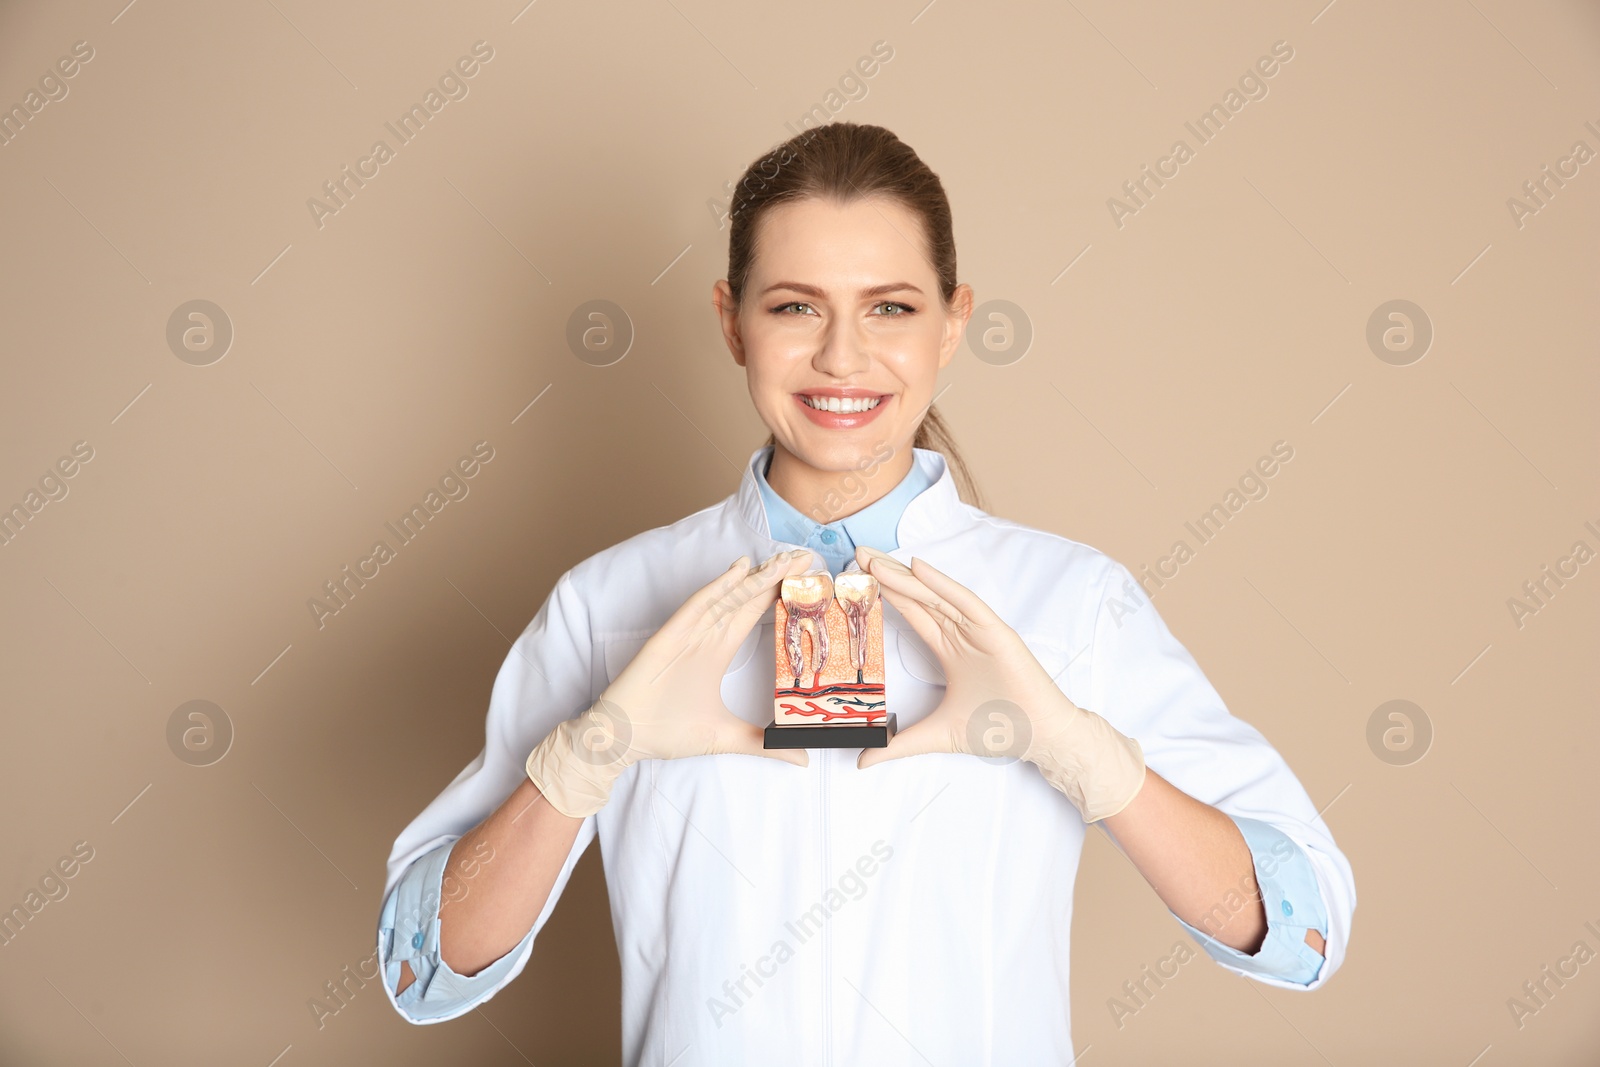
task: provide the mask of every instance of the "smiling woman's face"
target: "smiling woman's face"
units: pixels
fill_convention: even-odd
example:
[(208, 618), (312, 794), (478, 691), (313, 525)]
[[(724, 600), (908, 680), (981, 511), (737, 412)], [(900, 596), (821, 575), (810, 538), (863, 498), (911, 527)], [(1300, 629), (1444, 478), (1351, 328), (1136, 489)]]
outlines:
[(846, 204), (811, 197), (770, 208), (758, 223), (754, 254), (739, 307), (734, 308), (728, 283), (718, 281), (714, 297), (734, 360), (746, 369), (750, 395), (777, 444), (773, 475), (785, 451), (813, 472), (855, 472), (880, 463), (890, 470), (909, 471), (914, 434), (935, 392), (938, 371), (950, 362), (970, 312), (971, 290), (960, 285), (948, 309), (943, 302), (919, 217), (896, 201), (882, 198), (858, 199)]

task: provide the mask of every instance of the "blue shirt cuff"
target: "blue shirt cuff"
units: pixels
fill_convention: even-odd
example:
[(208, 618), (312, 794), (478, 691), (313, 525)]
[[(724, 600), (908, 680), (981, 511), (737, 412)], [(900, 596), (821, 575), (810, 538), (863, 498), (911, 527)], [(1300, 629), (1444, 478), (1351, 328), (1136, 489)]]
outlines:
[[(1326, 909), (1309, 858), (1299, 846), (1272, 824), (1246, 817), (1230, 816), (1239, 828), (1252, 854), (1256, 878), (1269, 927), (1261, 948), (1252, 956), (1226, 945), (1179, 918), (1179, 923), (1194, 937), (1204, 951), (1221, 965), (1242, 973), (1304, 985), (1314, 982), (1326, 959), (1305, 941), (1307, 929), (1315, 929), (1326, 940), (1328, 928)], [(1214, 909), (1201, 921), (1219, 928), (1248, 901), (1242, 893), (1232, 893)]]
[(384, 981), (391, 996), (399, 984), (401, 962), (408, 963), (416, 979), (394, 999), (397, 1007), (412, 1022), (433, 1021), (462, 1014), (492, 994), (534, 935), (531, 929), (519, 944), (472, 977), (459, 975), (441, 958), (439, 950), (439, 913), (443, 876), (454, 844), (451, 840), (418, 858), (407, 869), (386, 898), (379, 922), (378, 945)]

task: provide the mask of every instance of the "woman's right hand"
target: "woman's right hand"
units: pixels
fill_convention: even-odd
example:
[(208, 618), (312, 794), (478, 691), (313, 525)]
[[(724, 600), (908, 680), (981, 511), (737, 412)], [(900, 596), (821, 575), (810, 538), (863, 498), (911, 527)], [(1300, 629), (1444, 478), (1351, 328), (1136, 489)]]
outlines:
[(670, 759), (722, 753), (742, 753), (808, 766), (805, 749), (764, 749), (762, 729), (735, 716), (722, 701), (719, 685), (736, 651), (776, 597), (782, 579), (810, 570), (812, 552), (802, 549), (775, 555), (754, 569), (743, 555), (715, 580), (695, 592), (646, 643), (586, 712), (557, 726), (531, 753), (526, 763), (527, 775), (554, 807), (573, 818), (599, 811), (608, 800), (612, 784), (627, 767), (642, 759)]

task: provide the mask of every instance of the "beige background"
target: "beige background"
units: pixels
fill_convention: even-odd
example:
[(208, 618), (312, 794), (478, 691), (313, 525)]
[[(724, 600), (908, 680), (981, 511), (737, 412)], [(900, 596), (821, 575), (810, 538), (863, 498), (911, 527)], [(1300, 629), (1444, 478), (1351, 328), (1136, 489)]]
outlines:
[[(1519, 228), (1506, 201), (1582, 141), (1600, 151), (1596, 6), (1499, 0), (1199, 5), (900, 3), (749, 6), (712, 0), (352, 5), (111, 1), (6, 5), (0, 17), (0, 102), (10, 107), (82, 39), (95, 55), (0, 153), (5, 228), (0, 503), (9, 509), (79, 440), (95, 455), (0, 553), (4, 719), (0, 907), (12, 908), (78, 840), (95, 856), (0, 954), (0, 1059), (9, 1064), (546, 1064), (616, 1060), (618, 972), (597, 848), (589, 850), (521, 978), (473, 1014), (443, 1026), (408, 1027), (370, 984), (319, 1029), (307, 1001), (367, 955), (393, 837), (477, 753), (494, 672), (563, 569), (618, 540), (721, 499), (764, 432), (715, 330), (707, 292), (725, 268), (724, 187), (882, 40), (894, 55), (837, 115), (892, 127), (942, 175), (953, 201), (963, 280), (1022, 309), (1035, 335), (1022, 360), (957, 358), (941, 401), (995, 513), (1095, 545), (1139, 571), (1280, 439), (1295, 457), (1156, 597), (1158, 609), (1230, 704), (1284, 752), (1353, 862), (1359, 896), (1348, 962), (1326, 988), (1308, 996), (1240, 980), (1200, 958), (1119, 1029), (1106, 1002), (1184, 935), (1105, 837), (1091, 834), (1077, 898), (1072, 1006), (1078, 1045), (1092, 1064), (1580, 1064), (1600, 1059), (1600, 962), (1591, 962), (1519, 1029), (1506, 1002), (1600, 927), (1594, 656), (1600, 564), (1589, 563), (1519, 629), (1506, 602), (1581, 539), (1600, 550), (1594, 403), (1600, 162), (1590, 162)], [(496, 456), (429, 528), (320, 631), (306, 605), (480, 439)], [(320, 229), (305, 205), (479, 39), (495, 53), (454, 101)], [(1295, 51), (1254, 99), (1120, 229), (1106, 204), (1281, 39)], [(626, 359), (603, 369), (579, 361), (564, 342), (568, 315), (596, 297), (623, 306), (637, 333)], [(1395, 298), (1419, 304), (1435, 330), (1426, 356), (1404, 367), (1380, 361), (1365, 340), (1369, 316)], [(215, 301), (236, 331), (224, 359), (195, 367), (168, 348), (167, 319), (192, 299)], [(188, 766), (167, 745), (168, 718), (196, 698), (220, 705), (236, 735), (219, 763)], [(1368, 747), (1368, 719), (1393, 698), (1417, 703), (1435, 731), (1425, 759), (1396, 767)]]

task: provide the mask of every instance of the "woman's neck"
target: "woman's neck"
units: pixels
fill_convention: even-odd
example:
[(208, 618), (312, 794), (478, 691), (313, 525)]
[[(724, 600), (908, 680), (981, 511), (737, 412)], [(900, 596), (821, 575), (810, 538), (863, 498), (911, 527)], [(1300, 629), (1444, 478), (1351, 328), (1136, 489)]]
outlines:
[(857, 513), (885, 496), (907, 476), (914, 461), (913, 449), (908, 446), (892, 452), (888, 459), (881, 459), (875, 454), (864, 458), (862, 466), (839, 471), (822, 470), (811, 466), (783, 447), (781, 443), (774, 442), (771, 462), (766, 475), (767, 483), (777, 495), (799, 511), (821, 524), (830, 523)]

